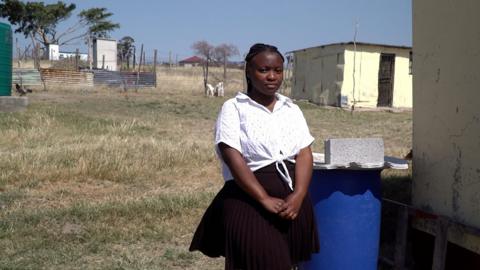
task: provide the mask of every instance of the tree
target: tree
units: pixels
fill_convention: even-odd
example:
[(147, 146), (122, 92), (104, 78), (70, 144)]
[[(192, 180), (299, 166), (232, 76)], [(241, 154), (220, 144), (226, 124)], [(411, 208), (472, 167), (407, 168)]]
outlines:
[(204, 59), (202, 67), (204, 78), (204, 86), (205, 96), (207, 93), (208, 74), (209, 64), (212, 60), (212, 59), (214, 52), (214, 46), (210, 44), (206, 41), (197, 41), (192, 45), (192, 49), (196, 52), (195, 53), (203, 57)]
[(224, 83), (226, 83), (227, 77), (227, 66), (228, 58), (235, 55), (239, 55), (239, 51), (237, 47), (235, 45), (229, 44), (222, 44), (214, 48), (214, 50), (215, 60), (220, 63), (223, 63), (224, 70), (223, 79)]
[(88, 27), (88, 32), (92, 37), (97, 38), (108, 38), (111, 31), (120, 27), (119, 23), (113, 23), (108, 20), (114, 13), (108, 12), (106, 8), (89, 8), (91, 9), (81, 11), (79, 15), (81, 21), (84, 25)]
[(119, 40), (117, 45), (118, 57), (122, 63), (126, 60), (127, 68), (128, 70), (129, 68), (130, 59), (133, 54), (134, 44), (135, 40), (131, 37), (129, 36), (125, 36)]
[(70, 4), (68, 5), (60, 1), (55, 4), (46, 5), (42, 2), (29, 2), (25, 3), (17, 0), (2, 0), (0, 7), (0, 16), (3, 18), (7, 18), (10, 23), (17, 26), (15, 30), (16, 33), (23, 33), (26, 37), (30, 37), (35, 45), (35, 41), (41, 42), (45, 47), (57, 41), (56, 37), (57, 33), (56, 28), (59, 23), (67, 19), (71, 16), (72, 11), (76, 8), (75, 4)]
[[(105, 8), (93, 8), (86, 10), (80, 12), (78, 22), (68, 29), (61, 33), (57, 33), (57, 26), (62, 22), (69, 18), (77, 6), (74, 4), (67, 4), (61, 1), (54, 4), (45, 4), (42, 2), (24, 2), (17, 0), (3, 0), (0, 4), (0, 17), (5, 18), (13, 25), (17, 26), (15, 33), (23, 33), (25, 37), (30, 37), (34, 46), (36, 42), (41, 43), (46, 49), (51, 44), (65, 45), (75, 40), (92, 36), (95, 37), (106, 37), (110, 31), (119, 28), (119, 24), (113, 23), (108, 20), (112, 13), (107, 12)], [(70, 37), (76, 33), (77, 35)]]

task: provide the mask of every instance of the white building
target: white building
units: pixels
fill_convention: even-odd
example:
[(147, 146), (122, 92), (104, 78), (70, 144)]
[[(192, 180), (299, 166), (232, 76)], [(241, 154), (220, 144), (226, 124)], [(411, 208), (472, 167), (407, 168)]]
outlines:
[(47, 50), (46, 52), (45, 50), (45, 58), (52, 61), (56, 61), (59, 60), (59, 45), (57, 44), (49, 44)]
[(113, 71), (117, 71), (117, 44), (116, 40), (108, 39), (102, 39), (98, 38), (93, 40), (93, 67), (99, 69), (103, 69)]

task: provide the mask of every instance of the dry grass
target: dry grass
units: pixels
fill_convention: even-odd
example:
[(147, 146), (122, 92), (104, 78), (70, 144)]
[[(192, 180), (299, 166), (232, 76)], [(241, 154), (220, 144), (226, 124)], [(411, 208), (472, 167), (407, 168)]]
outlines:
[[(213, 260), (187, 250), (193, 231), (206, 207), (222, 183), (219, 166), (212, 147), (212, 133), (217, 112), (223, 102), (241, 88), (243, 73), (234, 70), (228, 75), (233, 79), (227, 85), (225, 98), (203, 98), (201, 70), (173, 70), (161, 69), (158, 74), (160, 83), (158, 88), (125, 93), (115, 89), (96, 89), (92, 92), (63, 89), (46, 92), (38, 92), (30, 96), (31, 104), (26, 112), (0, 114), (0, 247), (0, 269), (223, 269), (222, 259)], [(322, 139), (329, 137), (384, 137), (387, 154), (400, 156), (411, 148), (411, 113), (361, 112), (350, 113), (339, 109), (323, 108), (300, 102), (313, 134), (317, 139), (313, 150), (323, 151)], [(395, 174), (387, 173), (386, 177), (395, 178)], [(222, 70), (213, 70), (220, 77)]]

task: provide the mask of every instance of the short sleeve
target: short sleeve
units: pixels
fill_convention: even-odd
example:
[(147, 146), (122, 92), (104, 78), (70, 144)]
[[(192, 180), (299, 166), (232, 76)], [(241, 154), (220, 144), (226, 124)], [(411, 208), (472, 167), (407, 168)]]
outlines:
[(229, 146), (237, 150), (242, 153), (240, 141), (240, 123), (239, 114), (237, 108), (232, 100), (228, 100), (222, 107), (217, 119), (215, 130), (215, 144), (217, 147), (219, 143), (224, 143)]
[(310, 132), (305, 118), (302, 112), (298, 106), (296, 107), (297, 115), (297, 121), (296, 121), (300, 136), (299, 144), (299, 148), (302, 149), (309, 146), (313, 143), (314, 139)]

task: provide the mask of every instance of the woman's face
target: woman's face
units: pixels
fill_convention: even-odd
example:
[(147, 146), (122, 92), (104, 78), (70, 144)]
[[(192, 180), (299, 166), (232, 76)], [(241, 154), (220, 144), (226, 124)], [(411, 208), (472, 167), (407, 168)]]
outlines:
[(278, 53), (265, 51), (256, 55), (250, 62), (247, 71), (247, 75), (251, 82), (253, 88), (252, 90), (262, 95), (270, 96), (274, 95), (281, 85), (283, 80), (283, 63), (282, 59)]

